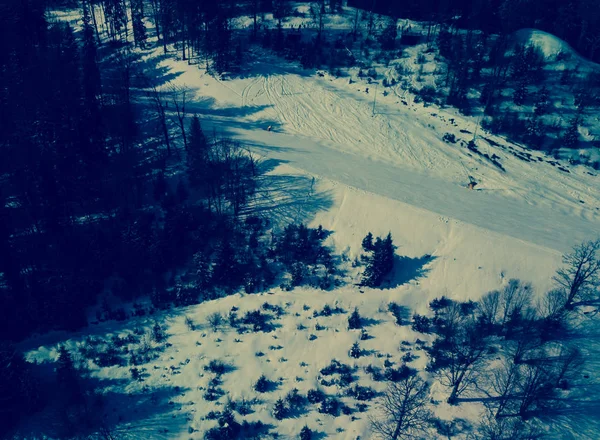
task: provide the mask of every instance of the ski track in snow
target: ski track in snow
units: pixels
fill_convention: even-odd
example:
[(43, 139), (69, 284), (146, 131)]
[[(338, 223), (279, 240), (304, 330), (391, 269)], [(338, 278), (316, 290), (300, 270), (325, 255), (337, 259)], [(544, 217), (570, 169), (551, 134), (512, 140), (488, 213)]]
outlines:
[[(565, 252), (578, 242), (597, 236), (600, 230), (600, 183), (597, 178), (585, 174), (585, 167), (572, 168), (569, 175), (544, 162), (536, 162), (540, 153), (531, 150), (534, 162), (525, 162), (513, 156), (508, 147), (520, 153), (522, 149), (488, 133), (483, 136), (505, 147), (500, 148), (480, 139), (478, 147), (482, 153), (498, 155), (507, 172), (503, 173), (488, 162), (458, 144), (447, 144), (440, 139), (447, 131), (466, 141), (471, 140), (459, 129), (473, 130), (473, 122), (458, 115), (432, 107), (401, 105), (394, 94), (382, 95), (382, 87), (378, 88), (376, 114), (372, 114), (373, 85), (361, 83), (347, 84), (340, 80), (311, 76), (296, 68), (276, 65), (263, 61), (254, 65), (248, 78), (218, 81), (183, 63), (167, 61), (169, 68), (183, 73), (177, 80), (189, 85), (209, 82), (209, 87), (200, 88), (199, 94), (213, 96), (218, 107), (249, 107), (254, 110), (228, 124), (228, 118), (205, 115), (202, 124), (224, 130), (264, 156), (285, 162), (307, 173), (406, 203), (432, 212), (550, 249)], [(466, 191), (467, 173), (473, 175), (480, 184), (475, 191)], [(266, 121), (276, 121), (280, 126), (267, 133)], [(456, 126), (447, 122), (452, 118), (456, 119)], [(369, 86), (369, 95), (362, 91)]]

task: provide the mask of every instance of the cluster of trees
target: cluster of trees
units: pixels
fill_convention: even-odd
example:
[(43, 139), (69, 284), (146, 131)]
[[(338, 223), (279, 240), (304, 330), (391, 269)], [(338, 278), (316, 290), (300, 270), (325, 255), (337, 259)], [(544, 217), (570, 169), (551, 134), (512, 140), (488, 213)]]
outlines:
[[(576, 313), (579, 308), (597, 308), (600, 304), (600, 240), (581, 244), (564, 257), (565, 266), (558, 271), (555, 278), (557, 288), (536, 301), (531, 285), (512, 279), (501, 290), (489, 292), (478, 302), (459, 302), (443, 297), (434, 300), (429, 304), (433, 317), (414, 315), (413, 330), (425, 333), (434, 333), (436, 338), (427, 350), (430, 358), (428, 369), (449, 391), (448, 403), (456, 405), (463, 399), (482, 402), (488, 411), (473, 436), (478, 439), (500, 438), (529, 439), (541, 437), (539, 418), (562, 414), (568, 405), (577, 405), (577, 399), (566, 399), (567, 392), (583, 380), (582, 368), (586, 357), (573, 342), (579, 337), (586, 337), (577, 334), (581, 313)], [(373, 420), (373, 428), (384, 439), (413, 438), (415, 434), (430, 429), (432, 418), (426, 407), (428, 396), (428, 385), (414, 372), (391, 385), (380, 401), (379, 416)]]
[[(469, 32), (465, 33), (456, 32), (450, 27), (442, 26), (438, 35), (439, 52), (448, 62), (445, 76), (439, 78), (440, 86), (448, 88), (447, 96), (442, 96), (447, 104), (455, 106), (466, 114), (472, 113), (476, 107), (481, 108), (486, 116), (482, 124), (491, 131), (508, 135), (529, 145), (533, 148), (551, 151), (560, 147), (575, 148), (579, 147), (578, 130), (588, 112), (597, 109), (600, 104), (600, 75), (593, 72), (579, 72), (568, 66), (562, 71), (551, 71), (544, 68), (545, 58), (538, 48), (514, 43), (509, 36), (501, 34), (492, 36), (482, 33)], [(561, 100), (570, 95), (575, 114), (564, 121), (545, 117), (553, 113), (553, 101)], [(424, 100), (436, 100), (436, 93), (423, 95)], [(560, 84), (560, 87), (548, 87), (549, 84)], [(478, 94), (478, 99), (472, 98)]]
[[(4, 339), (12, 340), (52, 329), (74, 329), (86, 324), (85, 310), (105, 291), (107, 278), (113, 280), (108, 288), (118, 297), (128, 301), (151, 293), (154, 306), (193, 303), (205, 297), (242, 288), (251, 293), (272, 285), (282, 275), (288, 272), (291, 286), (306, 283), (325, 288), (334, 284), (335, 260), (323, 243), (327, 233), (320, 228), (315, 230), (293, 224), (280, 233), (271, 232), (270, 220), (253, 216), (250, 205), (260, 183), (260, 169), (254, 157), (238, 143), (204, 134), (199, 118), (185, 118), (185, 89), (163, 94), (156, 85), (160, 78), (149, 79), (126, 41), (127, 19), (109, 18), (123, 13), (124, 2), (83, 3), (83, 30), (77, 36), (66, 23), (47, 24), (43, 1), (8, 2), (0, 24), (10, 38), (2, 38), (0, 62), (1, 110), (6, 128), (0, 135), (0, 329)], [(88, 8), (101, 8), (108, 17), (106, 30), (119, 45), (97, 47), (97, 33)], [(184, 149), (173, 143), (167, 118), (167, 99), (172, 99)], [(184, 277), (187, 287), (177, 287), (176, 269), (191, 268)], [(144, 4), (130, 4), (140, 14)], [(183, 167), (170, 168), (184, 157)]]
[(515, 0), (424, 0), (415, 0), (400, 2), (374, 2), (370, 0), (349, 0), (348, 5), (394, 17), (409, 18), (422, 21), (431, 21), (434, 25), (454, 23), (463, 28), (483, 31), (488, 34), (493, 33), (508, 34), (521, 28), (537, 28), (551, 33), (567, 41), (578, 51), (593, 60), (600, 60), (600, 6), (593, 0), (577, 0), (566, 2), (559, 0), (531, 0), (527, 1)]
[[(342, 5), (339, 0), (316, 2), (311, 8), (312, 28), (316, 33), (316, 38), (306, 37), (300, 28), (284, 31), (283, 19), (292, 13), (292, 6), (288, 0), (249, 0), (245, 1), (221, 0), (202, 4), (191, 1), (167, 0), (153, 0), (147, 4), (139, 0), (128, 3), (122, 0), (90, 0), (85, 6), (94, 19), (95, 35), (116, 43), (128, 41), (132, 37), (138, 47), (144, 48), (148, 37), (144, 22), (149, 21), (153, 24), (156, 35), (166, 54), (173, 46), (184, 60), (205, 63), (207, 69), (217, 73), (237, 71), (243, 62), (242, 55), (247, 45), (252, 42), (258, 42), (294, 59), (301, 59), (306, 66), (312, 67), (332, 57), (343, 61), (346, 50), (338, 45), (335, 49), (321, 38), (324, 27), (323, 18), (325, 14), (339, 11)], [(252, 22), (250, 32), (242, 32), (234, 26), (234, 18), (242, 15), (251, 16)], [(277, 22), (276, 29), (262, 27), (260, 17), (266, 13), (272, 13)], [(96, 15), (103, 17), (100, 26), (97, 22)]]
[(385, 238), (377, 237), (374, 242), (372, 233), (369, 232), (362, 241), (362, 247), (366, 254), (361, 257), (365, 267), (362, 277), (361, 285), (372, 287), (377, 287), (382, 284), (386, 276), (390, 274), (394, 266), (394, 258), (396, 246), (393, 243), (392, 237), (390, 232)]

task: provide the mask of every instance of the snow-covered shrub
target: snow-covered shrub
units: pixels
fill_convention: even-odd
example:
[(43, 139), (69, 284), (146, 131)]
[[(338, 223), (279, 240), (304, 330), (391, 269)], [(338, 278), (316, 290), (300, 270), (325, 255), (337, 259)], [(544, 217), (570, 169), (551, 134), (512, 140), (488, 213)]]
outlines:
[(231, 368), (231, 366), (224, 362), (220, 360), (216, 359), (209, 361), (209, 364), (204, 367), (204, 370), (215, 374), (219, 376), (224, 374), (228, 372)]

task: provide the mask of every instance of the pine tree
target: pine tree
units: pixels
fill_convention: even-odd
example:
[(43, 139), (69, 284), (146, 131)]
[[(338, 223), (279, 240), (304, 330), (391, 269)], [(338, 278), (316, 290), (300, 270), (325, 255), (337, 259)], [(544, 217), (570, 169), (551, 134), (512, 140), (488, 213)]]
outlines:
[(397, 35), (397, 20), (392, 18), (391, 17), (386, 27), (382, 32), (379, 38), (379, 41), (383, 50), (393, 50), (395, 47)]
[(528, 95), (527, 84), (524, 80), (520, 80), (517, 86), (517, 87), (514, 92), (513, 97), (513, 101), (515, 104), (520, 106), (524, 104), (526, 99)]
[(140, 48), (144, 49), (146, 44), (147, 36), (144, 21), (143, 23), (144, 15), (144, 4), (143, 0), (130, 0), (131, 13), (132, 25), (135, 44)]
[(362, 242), (362, 247), (364, 251), (369, 252), (373, 251), (374, 248), (373, 243), (373, 236), (371, 232), (369, 232), (364, 238)]
[(283, 399), (279, 398), (275, 403), (274, 405), (273, 412), (274, 417), (278, 420), (281, 420), (287, 417), (288, 410)]
[(579, 129), (580, 120), (579, 115), (576, 115), (571, 121), (569, 125), (564, 134), (562, 139), (564, 147), (569, 148), (574, 148), (577, 146), (579, 139), (579, 134), (578, 127)]
[(305, 425), (300, 432), (299, 439), (302, 440), (312, 440), (313, 434), (312, 430), (307, 426)]
[(197, 189), (201, 188), (206, 181), (208, 154), (209, 145), (202, 129), (199, 118), (195, 115), (191, 121), (188, 136), (187, 169), (188, 177), (191, 187)]
[(60, 346), (59, 351), (59, 356), (57, 362), (56, 372), (57, 382), (63, 395), (67, 400), (66, 404), (72, 404), (77, 402), (81, 399), (82, 395), (77, 371), (74, 366), (71, 354), (64, 346)]
[(358, 342), (355, 342), (352, 346), (349, 353), (350, 357), (355, 358), (355, 359), (360, 358), (361, 354), (361, 350), (359, 345)]
[(371, 287), (376, 287), (380, 285), (385, 277), (387, 275), (392, 271), (394, 263), (394, 257), (395, 247), (393, 244), (391, 233), (389, 233), (384, 240), (378, 237), (373, 245), (373, 249), (370, 256), (365, 257), (367, 262), (363, 277), (362, 284)]
[(349, 316), (348, 321), (348, 328), (351, 329), (358, 329), (362, 328), (362, 319), (359, 313), (358, 308), (355, 308), (351, 315)]
[(550, 106), (549, 95), (549, 91), (545, 85), (540, 90), (538, 94), (534, 109), (534, 114), (537, 116), (541, 116), (547, 114)]

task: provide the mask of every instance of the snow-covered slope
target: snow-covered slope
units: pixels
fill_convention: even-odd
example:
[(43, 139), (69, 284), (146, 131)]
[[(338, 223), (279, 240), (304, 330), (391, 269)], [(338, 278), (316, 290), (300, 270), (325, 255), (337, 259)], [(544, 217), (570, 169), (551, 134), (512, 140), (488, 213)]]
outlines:
[[(361, 240), (369, 230), (378, 236), (392, 231), (399, 259), (392, 281), (382, 290), (358, 289), (349, 277), (347, 285), (330, 293), (301, 288), (287, 293), (276, 289), (260, 295), (237, 295), (152, 317), (136, 318), (122, 324), (104, 323), (75, 335), (54, 335), (25, 343), (29, 359), (42, 362), (56, 358), (56, 344), (63, 342), (75, 350), (89, 334), (104, 337), (129, 334), (137, 327), (147, 333), (155, 321), (163, 322), (169, 336), (157, 359), (147, 364), (144, 382), (130, 381), (130, 366), (99, 368), (88, 362), (92, 375), (107, 382), (109, 423), (119, 438), (200, 438), (216, 421), (205, 419), (210, 410), (222, 410), (226, 397), (210, 403), (203, 398), (212, 375), (203, 369), (214, 358), (231, 364), (232, 371), (223, 375), (221, 388), (234, 400), (258, 397), (251, 387), (262, 373), (278, 384), (273, 391), (261, 394), (245, 420), (271, 423), (281, 438), (295, 438), (304, 424), (328, 437), (344, 439), (369, 438), (368, 417), (372, 410), (334, 417), (318, 413), (314, 405), (295, 417), (277, 422), (271, 413), (275, 400), (295, 387), (304, 393), (322, 378), (319, 371), (334, 358), (356, 367), (361, 383), (382, 391), (383, 384), (372, 381), (362, 368), (368, 365), (383, 366), (386, 359), (398, 365), (408, 349), (420, 357), (410, 364), (422, 369), (426, 356), (414, 344), (418, 335), (407, 326), (397, 326), (386, 308), (390, 300), (422, 313), (430, 300), (442, 295), (461, 300), (476, 299), (489, 290), (501, 287), (511, 277), (531, 282), (538, 293), (551, 288), (551, 277), (560, 263), (561, 254), (580, 241), (600, 234), (600, 177), (587, 168), (562, 164), (478, 130), (478, 154), (465, 148), (477, 128), (477, 120), (460, 116), (455, 111), (420, 105), (399, 89), (384, 89), (355, 78), (355, 82), (321, 76), (257, 52), (257, 62), (242, 77), (220, 82), (196, 66), (164, 57), (158, 64), (172, 74), (174, 84), (187, 87), (195, 93), (187, 111), (200, 115), (206, 133), (217, 131), (236, 138), (275, 166), (272, 174), (298, 174), (316, 178), (316, 188), (299, 202), (311, 216), (293, 218), (331, 229), (330, 243), (350, 261), (359, 255)], [(213, 333), (206, 322), (212, 312), (226, 313), (235, 305), (241, 313), (261, 307), (265, 302), (283, 307), (284, 313), (271, 333), (238, 333), (226, 326)], [(347, 331), (347, 314), (313, 317), (326, 303), (350, 311), (355, 307), (372, 321), (366, 330), (374, 337), (360, 343), (371, 354), (356, 360), (348, 357), (350, 347), (358, 338), (358, 331)], [(453, 408), (442, 403), (433, 406), (438, 417), (477, 420), (481, 406), (465, 403)], [(551, 438), (575, 438), (567, 422)], [(469, 174), (480, 183), (473, 192), (465, 189)], [(594, 430), (583, 426), (579, 438), (594, 438)], [(454, 134), (460, 142), (447, 144), (442, 139), (445, 133)], [(482, 155), (497, 156), (504, 172)], [(185, 316), (196, 324), (197, 330), (187, 329)], [(356, 408), (354, 399), (343, 397), (344, 403)], [(330, 395), (341, 391), (335, 386), (325, 388)], [(159, 51), (148, 51), (146, 57), (160, 57)], [(318, 197), (331, 203), (314, 203)]]
[[(596, 234), (600, 227), (600, 178), (588, 168), (559, 163), (479, 130), (478, 149), (482, 154), (495, 155), (506, 171), (501, 170), (480, 154), (475, 153), (463, 146), (472, 138), (477, 122), (450, 111), (409, 103), (406, 99), (391, 95), (383, 96), (379, 86), (374, 116), (372, 111), (375, 88), (372, 84), (347, 84), (347, 80), (319, 77), (291, 66), (279, 67), (269, 62), (258, 62), (245, 78), (219, 82), (194, 66), (168, 60), (163, 63), (177, 76), (177, 82), (195, 91), (200, 100), (193, 110), (201, 116), (206, 127), (234, 136), (262, 155), (285, 162), (310, 174), (339, 182), (495, 232), (563, 252), (579, 241)], [(473, 176), (479, 183), (475, 191), (466, 191), (467, 175)], [(446, 131), (464, 142), (446, 143), (441, 139)], [(271, 125), (274, 131), (265, 131)]]

